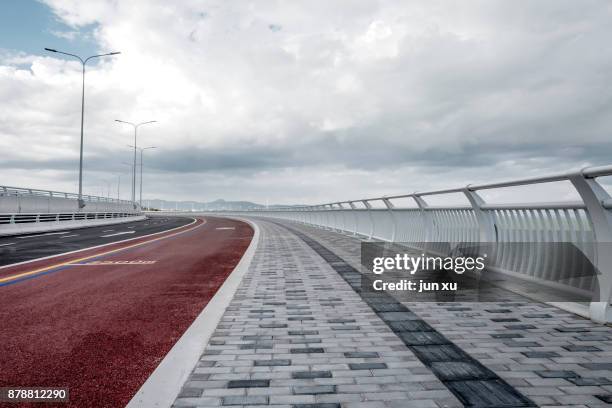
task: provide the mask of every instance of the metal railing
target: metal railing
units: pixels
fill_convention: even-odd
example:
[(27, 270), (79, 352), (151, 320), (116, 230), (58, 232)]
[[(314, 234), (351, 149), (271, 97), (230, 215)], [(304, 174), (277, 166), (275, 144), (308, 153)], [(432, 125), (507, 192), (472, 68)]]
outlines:
[[(314, 205), (245, 211), (240, 214), (281, 218), (354, 235), (391, 242), (404, 242), (427, 247), (427, 251), (445, 250), (434, 246), (451, 243), (472, 242), (492, 243), (494, 259), (490, 261), (501, 271), (531, 279), (558, 283), (576, 291), (598, 291), (600, 301), (590, 303), (589, 316), (596, 321), (612, 321), (610, 303), (612, 288), (612, 199), (596, 178), (612, 175), (612, 166), (602, 166), (539, 177), (534, 177), (503, 182), (469, 185), (464, 187)], [(523, 203), (517, 204), (488, 204), (479, 193), (480, 191), (553, 182), (570, 182), (582, 200), (575, 202)], [(434, 196), (461, 193), (470, 204), (463, 206), (432, 206), (426, 201)], [(584, 256), (568, 258), (551, 250), (547, 243), (569, 242), (582, 251)], [(564, 278), (568, 269), (584, 268), (584, 257), (588, 259), (599, 273), (595, 278), (575, 273), (573, 278)], [(393, 203), (400, 199), (409, 199), (415, 208), (399, 208)], [(536, 245), (517, 246), (512, 243), (531, 243)]]
[[(70, 193), (47, 190), (43, 190), (27, 188), (4, 186), (0, 186), (0, 197), (19, 196), (33, 196), (57, 198), (73, 199), (78, 200), (78, 194), (74, 193)], [(133, 202), (126, 200), (120, 200), (107, 197), (84, 195), (82, 197), (83, 201), (98, 202), (118, 203), (125, 204), (130, 204)]]

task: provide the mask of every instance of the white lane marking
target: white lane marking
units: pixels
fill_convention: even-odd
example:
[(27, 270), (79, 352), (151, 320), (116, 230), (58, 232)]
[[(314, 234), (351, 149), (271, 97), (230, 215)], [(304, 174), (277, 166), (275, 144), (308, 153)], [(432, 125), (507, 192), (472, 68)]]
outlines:
[(217, 227), (216, 230), (235, 230), (235, 227)]
[(107, 230), (103, 230), (102, 232), (104, 233), (109, 232), (113, 232), (114, 230), (115, 229), (111, 229)]
[(41, 234), (32, 235), (24, 236), (17, 237), (17, 239), (25, 239), (35, 237), (45, 236), (54, 235), (62, 235), (67, 234), (72, 231), (67, 231), (63, 232), (53, 232)]
[(8, 243), (4, 244), (0, 244), (0, 247), (5, 246), (13, 245), (16, 243)]
[(100, 237), (109, 237), (121, 235), (128, 234), (132, 234), (136, 232), (134, 231), (123, 231), (125, 232), (120, 232), (112, 234), (103, 235)]
[(131, 229), (136, 228), (133, 226), (129, 226), (126, 228)]
[(65, 235), (59, 238), (65, 238), (79, 236), (79, 234), (72, 234), (70, 235)]

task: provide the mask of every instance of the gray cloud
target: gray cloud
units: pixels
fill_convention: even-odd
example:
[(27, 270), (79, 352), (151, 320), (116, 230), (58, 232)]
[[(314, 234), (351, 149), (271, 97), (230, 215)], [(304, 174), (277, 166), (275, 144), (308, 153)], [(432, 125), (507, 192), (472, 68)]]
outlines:
[[(547, 1), (533, 2), (479, 1), (456, 3), (429, 1), (407, 3), (386, 1), (298, 2), (287, 8), (272, 2), (258, 2), (256, 9), (214, 0), (196, 5), (186, 2), (169, 7), (163, 2), (99, 2), (93, 5), (73, 0), (49, 0), (58, 17), (74, 28), (96, 24), (95, 37), (101, 50), (122, 49), (122, 56), (91, 67), (88, 77), (86, 127), (86, 173), (92, 186), (126, 168), (119, 163), (132, 159), (125, 145), (132, 142), (129, 128), (116, 125), (112, 119), (139, 120), (158, 119), (159, 124), (141, 129), (140, 144), (160, 147), (147, 153), (145, 165), (151, 176), (147, 190), (161, 198), (208, 199), (217, 198), (306, 202), (368, 196), (373, 194), (460, 184), (484, 177), (494, 179), (609, 162), (612, 152), (609, 131), (612, 127), (612, 46), (612, 6), (607, 1)], [(79, 66), (53, 58), (4, 54), (0, 59), (0, 99), (5, 107), (0, 115), (0, 149), (12, 152), (0, 160), (0, 169), (16, 184), (33, 184), (73, 190), (79, 118)]]

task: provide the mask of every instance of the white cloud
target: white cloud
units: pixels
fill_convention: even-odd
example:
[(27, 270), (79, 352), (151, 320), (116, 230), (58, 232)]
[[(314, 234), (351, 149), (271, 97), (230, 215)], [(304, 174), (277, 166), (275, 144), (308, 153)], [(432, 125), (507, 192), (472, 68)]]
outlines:
[[(612, 37), (612, 6), (604, 1), (547, 1), (523, 3), (500, 1), (440, 2), (348, 1), (248, 2), (204, 1), (107, 1), (47, 0), (58, 17), (75, 31), (92, 24), (99, 51), (122, 51), (120, 56), (103, 59), (88, 68), (86, 102), (86, 185), (92, 190), (122, 168), (121, 161), (131, 160), (126, 144), (132, 143), (130, 129), (112, 122), (116, 118), (135, 121), (157, 119), (159, 124), (141, 128), (140, 144), (160, 146), (148, 156), (148, 196), (209, 200), (217, 197), (276, 202), (317, 202), (454, 185), (483, 179), (508, 177), (608, 161), (612, 154), (609, 130), (612, 126), (612, 51), (608, 39)], [(34, 56), (13, 53), (0, 56), (0, 149), (11, 153), (0, 162), (4, 178), (13, 184), (74, 190), (80, 119), (80, 67), (77, 61), (58, 59), (56, 55)]]

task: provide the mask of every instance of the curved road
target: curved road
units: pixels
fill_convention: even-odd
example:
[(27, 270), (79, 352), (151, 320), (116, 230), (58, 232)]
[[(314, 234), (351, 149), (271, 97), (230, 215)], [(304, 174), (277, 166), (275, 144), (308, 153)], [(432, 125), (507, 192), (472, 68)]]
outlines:
[[(71, 401), (61, 407), (121, 407), (126, 404), (215, 293), (235, 266), (250, 243), (253, 233), (251, 227), (239, 221), (209, 217), (194, 219), (167, 219), (166, 231), (78, 252), (0, 268), (0, 386), (30, 386), (69, 387)], [(43, 239), (59, 240), (61, 235), (48, 235)], [(137, 233), (115, 236), (124, 239)], [(99, 239), (88, 244), (101, 244)], [(92, 231), (78, 230), (85, 235)]]

